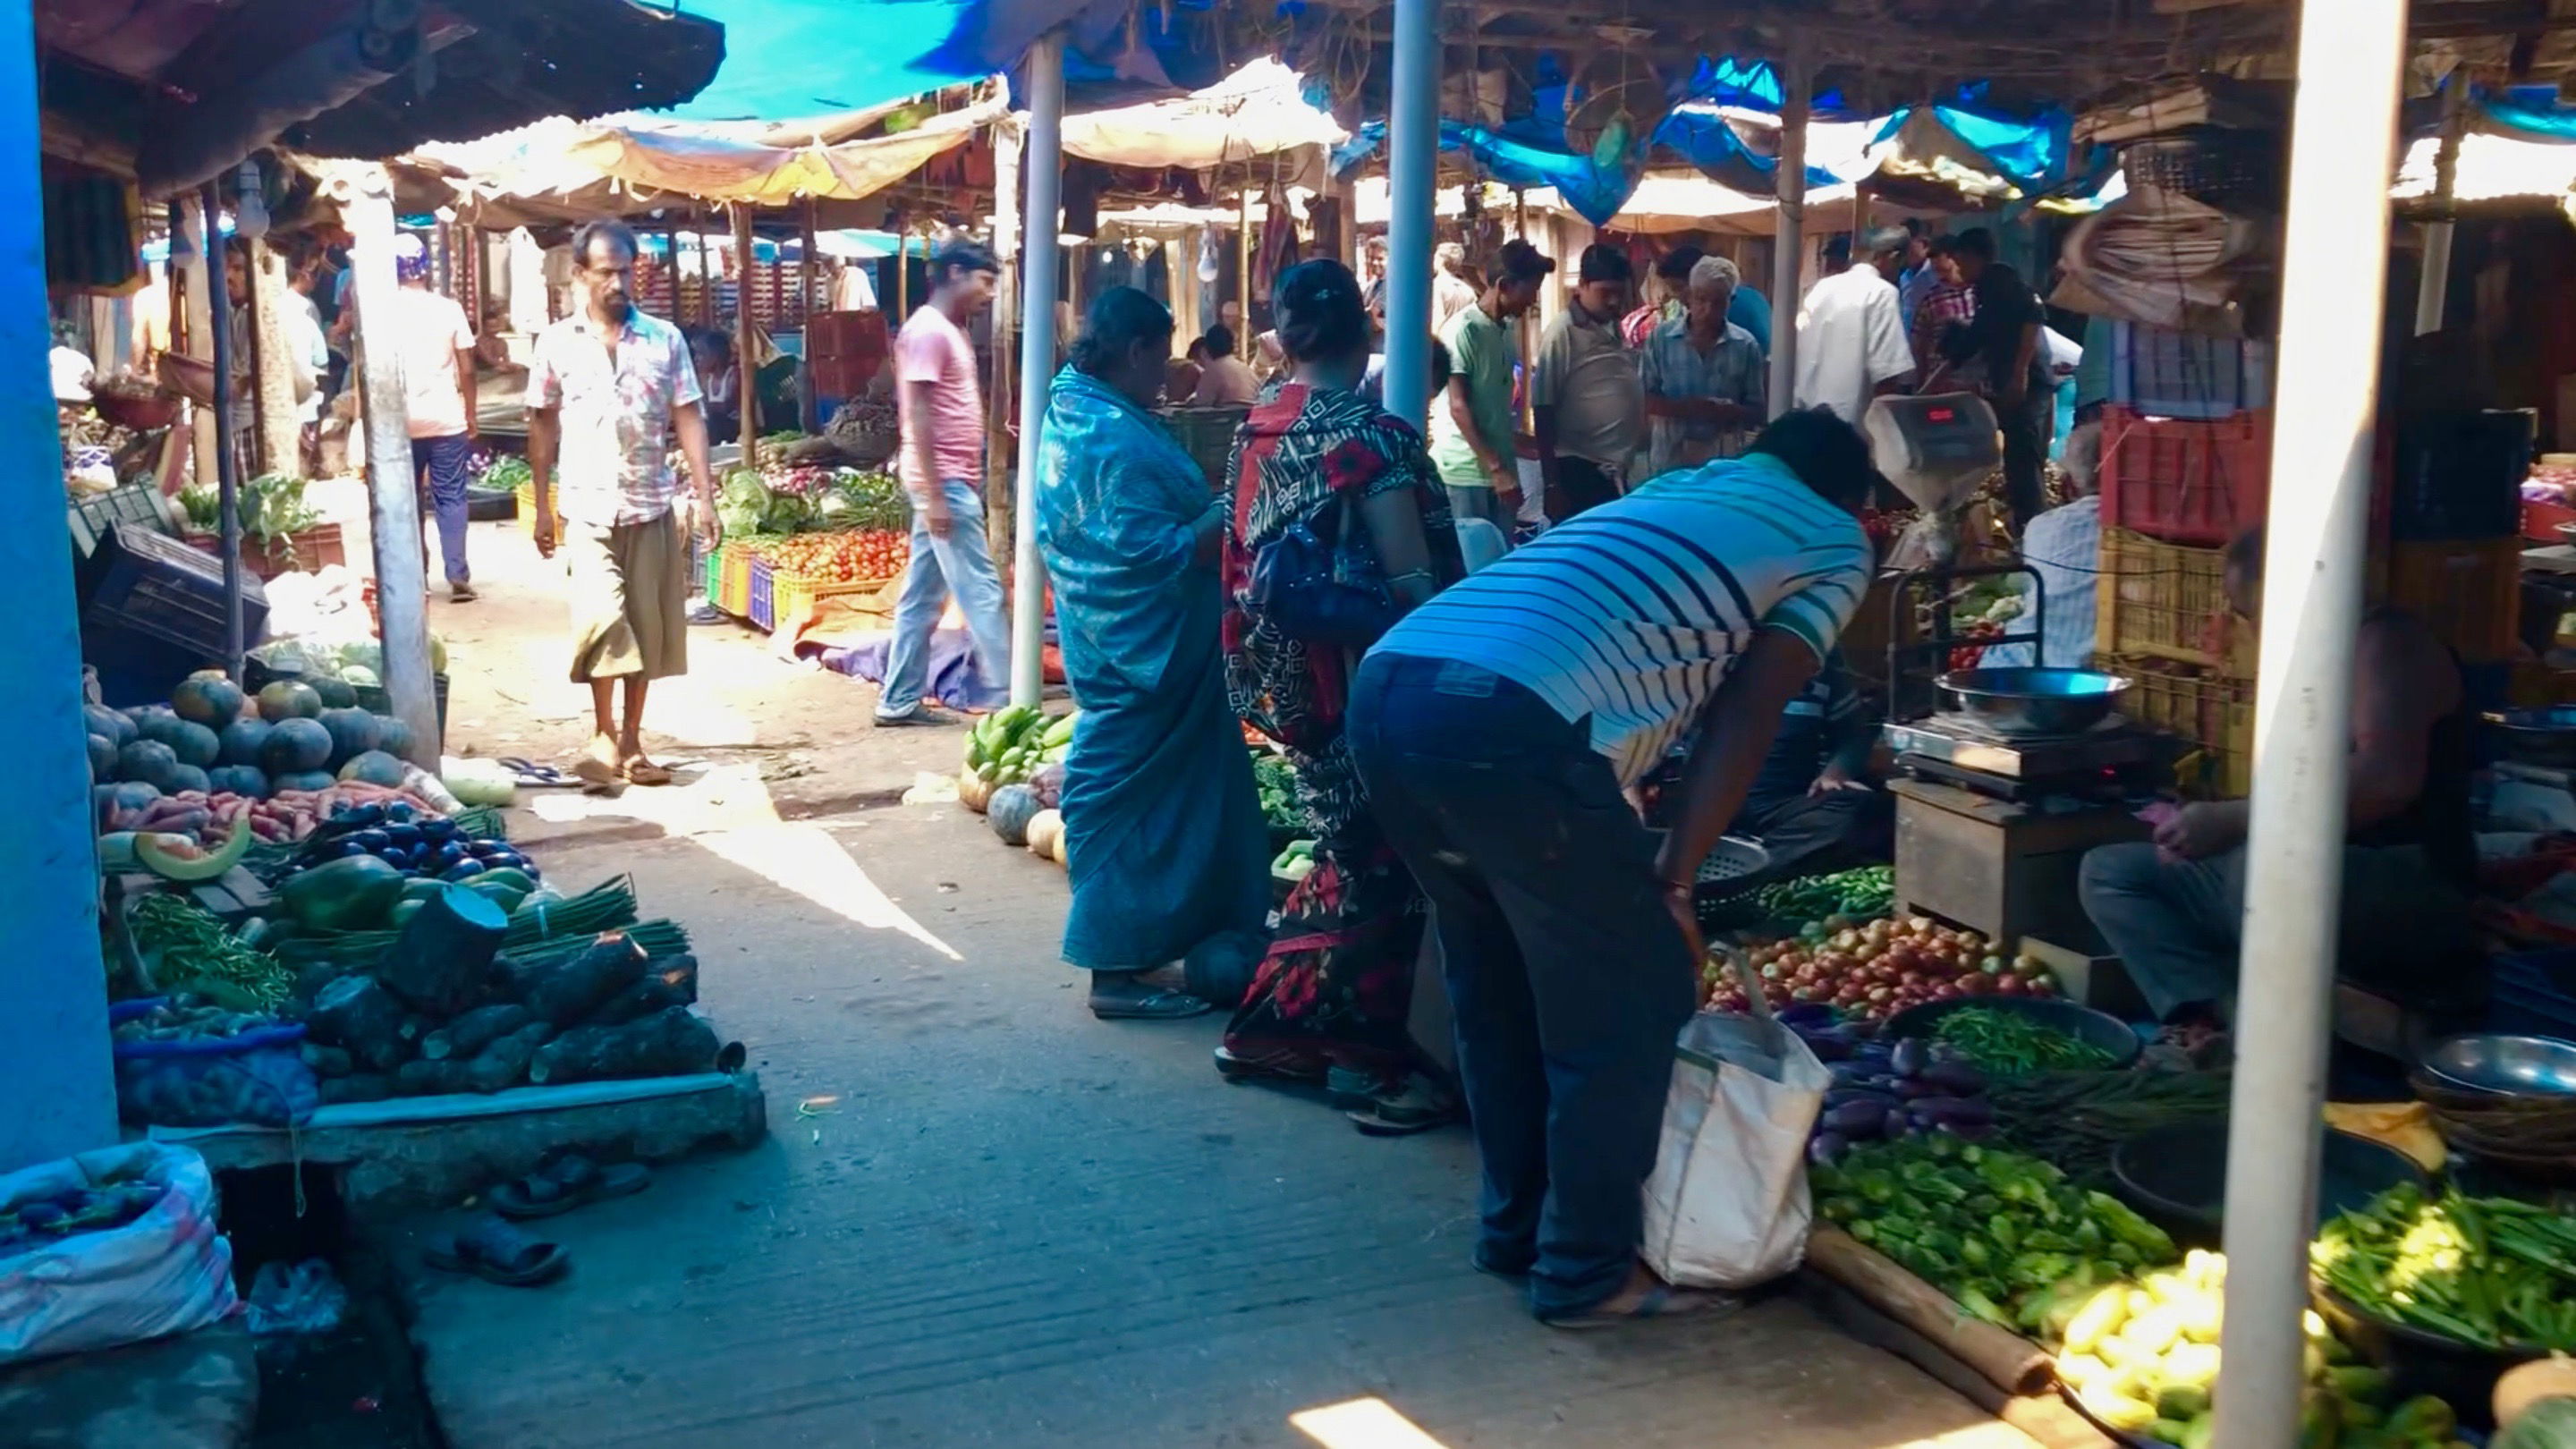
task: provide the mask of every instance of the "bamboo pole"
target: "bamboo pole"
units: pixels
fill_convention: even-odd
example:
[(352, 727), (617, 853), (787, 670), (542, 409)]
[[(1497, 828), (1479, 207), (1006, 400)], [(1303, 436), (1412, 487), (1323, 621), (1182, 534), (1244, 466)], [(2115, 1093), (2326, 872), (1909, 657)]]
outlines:
[(801, 260), (799, 294), (801, 314), (802, 357), (799, 369), (799, 428), (809, 434), (819, 431), (819, 410), (813, 380), (812, 364), (814, 337), (812, 329), (816, 317), (815, 292), (819, 262), (817, 255), (817, 205), (811, 195), (803, 199), (800, 217)]
[(739, 202), (732, 207), (732, 229), (736, 268), (735, 360), (740, 423), (741, 465), (756, 468), (758, 464), (759, 409), (755, 372), (752, 361), (755, 330), (751, 273), (754, 242), (750, 206)]

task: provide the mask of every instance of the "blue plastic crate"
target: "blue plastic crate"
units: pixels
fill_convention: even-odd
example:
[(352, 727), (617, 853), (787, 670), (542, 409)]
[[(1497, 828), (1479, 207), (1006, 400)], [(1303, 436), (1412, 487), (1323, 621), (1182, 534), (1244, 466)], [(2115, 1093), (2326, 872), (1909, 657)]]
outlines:
[(775, 604), (774, 571), (769, 561), (762, 558), (754, 558), (751, 564), (751, 580), (748, 618), (755, 628), (765, 631), (775, 628)]
[[(112, 525), (96, 559), (97, 577), (83, 610), (84, 625), (125, 630), (191, 650), (212, 659), (221, 659), (227, 642), (223, 563), (214, 556), (144, 526), (121, 521)], [(239, 573), (245, 648), (263, 641), (268, 607), (261, 581), (245, 567)]]

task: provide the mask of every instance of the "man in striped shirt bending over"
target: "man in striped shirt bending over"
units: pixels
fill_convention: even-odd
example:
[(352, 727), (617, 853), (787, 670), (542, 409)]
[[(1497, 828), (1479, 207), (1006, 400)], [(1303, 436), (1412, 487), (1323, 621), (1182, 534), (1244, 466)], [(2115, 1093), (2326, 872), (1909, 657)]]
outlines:
[[(1773, 421), (1743, 457), (1667, 474), (1575, 518), (1443, 592), (1402, 619), (1367, 656), (1353, 684), (1346, 728), (1380, 823), (1431, 899), (1455, 1013), (1459, 1066), (1483, 1163), (1479, 1268), (1528, 1281), (1531, 1307), (1544, 1322), (1574, 1328), (1709, 1308), (1723, 1299), (1664, 1286), (1637, 1261), (1641, 1187), (1653, 1166), (1677, 1033), (1694, 1009), (1701, 946), (1690, 896), (1698, 867), (1745, 799), (1788, 706), (1818, 669), (1866, 591), (1873, 557), (1856, 515), (1879, 481), (1860, 433), (1828, 412), (1805, 410)], [(1624, 794), (1686, 739), (1689, 751), (1676, 826), (1659, 846)]]

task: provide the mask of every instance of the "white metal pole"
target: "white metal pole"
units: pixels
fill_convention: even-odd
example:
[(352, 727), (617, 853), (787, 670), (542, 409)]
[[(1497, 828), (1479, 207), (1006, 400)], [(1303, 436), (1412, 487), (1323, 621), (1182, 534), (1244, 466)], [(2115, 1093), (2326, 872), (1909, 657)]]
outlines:
[(2457, 162), (2464, 129), (2468, 82), (2466, 74), (2456, 69), (2448, 78), (2443, 92), (2443, 126), (2436, 153), (2433, 201), (2446, 216), (2425, 226), (2413, 333), (2423, 335), (2439, 331), (2443, 325), (2453, 252), (2454, 224), (2447, 216), (2455, 196)]
[(2302, 1402), (2303, 1338), (2330, 1004), (2340, 902), (2354, 643), (2361, 614), (2392, 172), (2407, 0), (2302, 0), (2287, 217), (2257, 707), (2259, 724), (2240, 958), (2239, 1021), (2249, 1029), (2236, 1057), (2223, 1237), (2229, 1263), (2223, 1345), (2228, 1367), (2217, 1388), (2217, 1449), (2271, 1449), (2299, 1441)]
[(1781, 76), (1784, 91), (1775, 179), (1777, 210), (1770, 303), (1772, 313), (1768, 378), (1769, 412), (1774, 418), (1791, 409), (1796, 378), (1797, 320), (1800, 307), (1806, 179), (1806, 144), (1811, 105), (1811, 70), (1805, 45), (1794, 37)]
[(389, 334), (398, 286), (393, 251), (396, 230), (389, 176), (380, 164), (339, 162), (326, 183), (351, 234), (359, 381), (366, 427), (365, 454), (370, 500), (370, 531), (376, 571), (384, 685), (394, 714), (411, 728), (410, 762), (435, 771), (441, 752), (426, 609), (426, 561), (408, 428), (400, 351)]
[(1028, 51), (1029, 128), (1021, 156), (1025, 213), (1022, 253), (1020, 419), (1015, 516), (1013, 647), (1011, 690), (1013, 704), (1036, 706), (1043, 688), (1044, 575), (1038, 547), (1035, 496), (1042, 429), (1055, 365), (1061, 182), (1061, 133), (1064, 97), (1062, 36), (1050, 33)]
[(1438, 147), (1439, 0), (1396, 0), (1394, 15), (1392, 98), (1387, 138), (1390, 181), (1384, 402), (1392, 414), (1421, 427), (1428, 418), (1432, 296), (1432, 262)]

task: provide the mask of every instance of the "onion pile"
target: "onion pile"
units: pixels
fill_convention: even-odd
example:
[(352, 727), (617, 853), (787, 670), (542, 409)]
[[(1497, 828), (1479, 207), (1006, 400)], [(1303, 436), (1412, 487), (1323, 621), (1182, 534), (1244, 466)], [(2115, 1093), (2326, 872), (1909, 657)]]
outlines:
[[(1990, 952), (1986, 939), (1977, 932), (1946, 927), (1929, 917), (1918, 916), (1847, 927), (1819, 941), (1780, 941), (1751, 947), (1747, 961), (1762, 980), (1772, 1002), (1820, 1003), (1862, 1019), (1882, 1020), (1917, 1004), (1968, 996), (2053, 996), (2057, 989), (2042, 963), (2026, 954), (2010, 962)], [(1712, 959), (1703, 972), (1704, 1008), (1740, 1012), (1750, 1005), (1723, 962)]]

